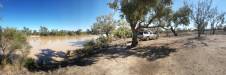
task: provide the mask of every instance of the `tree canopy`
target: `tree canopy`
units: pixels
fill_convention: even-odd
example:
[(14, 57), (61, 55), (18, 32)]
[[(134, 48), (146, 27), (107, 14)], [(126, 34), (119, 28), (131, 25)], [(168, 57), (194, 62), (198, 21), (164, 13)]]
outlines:
[(122, 16), (126, 18), (127, 22), (130, 23), (130, 26), (133, 33), (132, 42), (131, 47), (133, 47), (137, 45), (138, 44), (137, 35), (138, 29), (139, 29), (141, 25), (148, 27), (152, 22), (155, 18), (159, 18), (163, 16), (164, 12), (163, 12), (165, 8), (166, 7), (172, 4), (172, 0), (113, 0), (113, 1), (109, 3), (109, 7), (115, 9), (115, 10), (119, 10), (122, 14)]
[(96, 21), (93, 25), (92, 27), (92, 31), (97, 34), (106, 34), (107, 38), (108, 37), (110, 33), (114, 30), (115, 26), (115, 22), (113, 18), (113, 15), (111, 14), (107, 15), (105, 15), (103, 16), (97, 17)]

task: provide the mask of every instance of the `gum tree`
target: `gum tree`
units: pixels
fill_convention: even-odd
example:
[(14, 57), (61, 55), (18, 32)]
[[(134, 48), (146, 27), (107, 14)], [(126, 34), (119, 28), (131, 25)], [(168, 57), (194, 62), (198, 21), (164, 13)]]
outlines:
[[(140, 28), (144, 27), (148, 27), (152, 22), (154, 19), (159, 18), (162, 16), (162, 8), (166, 7), (164, 6), (172, 4), (172, 0), (113, 0), (113, 1), (109, 3), (109, 7), (113, 9), (117, 10), (121, 12), (123, 17), (125, 17), (128, 23), (129, 23), (133, 34), (132, 35), (132, 42), (131, 47), (135, 47), (138, 43), (137, 37), (137, 33), (139, 29)], [(160, 7), (161, 6), (163, 7)]]
[(109, 37), (110, 33), (114, 30), (115, 26), (115, 22), (113, 18), (113, 15), (109, 14), (110, 15), (106, 15), (98, 17), (97, 17), (96, 21), (93, 25), (92, 27), (92, 31), (97, 34), (106, 34), (107, 37)]
[(212, 0), (199, 0), (196, 6), (193, 5), (192, 14), (192, 16), (191, 17), (194, 22), (194, 23), (196, 26), (198, 33), (198, 38), (202, 37), (201, 36), (201, 34), (203, 34), (206, 27), (207, 27), (209, 20), (210, 22), (211, 13), (213, 8), (212, 7)]
[(225, 13), (219, 13), (217, 9), (218, 8), (214, 8), (211, 10), (210, 17), (210, 22), (209, 20), (211, 29), (210, 33), (212, 34), (215, 34), (215, 32), (218, 26), (221, 26), (224, 22), (225, 17)]
[(40, 31), (39, 29), (40, 35), (46, 36), (49, 35), (49, 32), (47, 27), (40, 26)]
[(180, 25), (188, 26), (190, 23), (190, 15), (192, 12), (192, 11), (188, 5), (184, 4), (184, 6), (178, 9), (180, 10), (176, 11), (173, 15), (173, 19), (172, 19), (174, 23), (174, 25), (170, 27), (171, 31), (173, 32), (176, 37), (177, 35), (176, 30), (175, 29)]

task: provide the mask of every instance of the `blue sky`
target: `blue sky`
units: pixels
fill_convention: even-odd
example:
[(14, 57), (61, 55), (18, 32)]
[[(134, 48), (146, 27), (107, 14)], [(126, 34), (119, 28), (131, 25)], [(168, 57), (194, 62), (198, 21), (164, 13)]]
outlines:
[[(114, 11), (109, 8), (108, 9), (107, 3), (111, 0), (0, 0), (1, 4), (0, 3), (0, 7), (4, 7), (0, 10), (0, 15), (3, 19), (4, 20), (0, 21), (0, 25), (4, 27), (14, 27), (20, 29), (23, 27), (27, 27), (33, 29), (39, 29), (40, 26), (45, 26), (49, 28), (50, 29), (63, 29), (68, 30), (85, 29), (90, 28), (91, 25), (96, 21), (96, 17), (103, 15), (105, 15), (113, 12)], [(212, 0), (214, 1), (214, 5), (217, 5), (220, 11), (226, 11), (226, 6), (225, 8), (226, 0)], [(176, 10), (183, 5), (183, 0), (174, 0), (174, 2), (173, 9)], [(194, 2), (194, 3), (199, 0), (191, 0), (188, 2)]]

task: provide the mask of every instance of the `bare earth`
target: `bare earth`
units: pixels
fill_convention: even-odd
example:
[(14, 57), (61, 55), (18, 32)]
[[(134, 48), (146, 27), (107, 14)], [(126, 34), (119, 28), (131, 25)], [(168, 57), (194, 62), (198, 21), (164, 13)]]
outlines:
[[(67, 71), (66, 72), (62, 72), (62, 74), (67, 75), (225, 75), (226, 73), (226, 39), (226, 35), (211, 35), (204, 39), (206, 40), (200, 40), (194, 39), (194, 36), (178, 37), (173, 37), (169, 38), (167, 37), (156, 40), (144, 41), (140, 42), (139, 47), (137, 48), (126, 50), (128, 49), (119, 49), (115, 48), (108, 52), (101, 54), (100, 54), (93, 58), (96, 61), (91, 64), (84, 66), (80, 66), (66, 67)], [(144, 53), (149, 53), (147, 52), (152, 52), (152, 54), (146, 54)], [(157, 58), (154, 60), (149, 60), (152, 58)], [(163, 51), (168, 50), (170, 50), (165, 52), (160, 52), (163, 50)], [(168, 48), (164, 48), (160, 46), (165, 46)], [(57, 70), (56, 72), (60, 72), (62, 70)], [(159, 51), (157, 47), (161, 47)], [(144, 46), (144, 49), (139, 48)], [(115, 50), (116, 52), (112, 52), (112, 50)], [(152, 51), (153, 50), (157, 49), (156, 50), (158, 51)], [(176, 50), (171, 52), (170, 53), (171, 50)], [(159, 55), (158, 57), (153, 57), (156, 56)], [(169, 54), (170, 55), (165, 55), (165, 54)]]
[[(54, 52), (52, 51), (66, 53), (66, 51), (71, 50), (75, 50), (81, 48), (82, 48), (84, 43), (89, 40), (95, 39), (98, 37), (95, 35), (82, 35), (80, 36), (45, 36), (41, 37), (37, 36), (32, 36), (28, 38), (28, 41), (32, 48), (31, 48), (30, 52), (29, 57), (36, 58), (36, 54), (37, 56), (38, 54), (44, 52), (42, 51)], [(50, 52), (49, 54), (51, 54)]]
[[(122, 47), (113, 47), (103, 52), (93, 56), (84, 59), (84, 61), (79, 64), (75, 65), (71, 65), (67, 67), (63, 67), (49, 72), (32, 72), (24, 71), (20, 69), (14, 70), (16, 68), (10, 68), (0, 71), (0, 75), (225, 75), (226, 73), (226, 35), (209, 35), (204, 38), (200, 40), (195, 39), (194, 36), (162, 37), (156, 40), (144, 41), (140, 41), (138, 47), (130, 49)], [(127, 45), (131, 39), (122, 39), (120, 40), (116, 40), (111, 44), (120, 44)]]

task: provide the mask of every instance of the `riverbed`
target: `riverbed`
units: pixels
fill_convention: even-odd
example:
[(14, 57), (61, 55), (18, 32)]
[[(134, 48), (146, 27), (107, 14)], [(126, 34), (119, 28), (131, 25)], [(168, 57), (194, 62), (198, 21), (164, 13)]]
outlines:
[(70, 50), (75, 50), (81, 48), (83, 48), (83, 44), (88, 41), (94, 39), (95, 39), (99, 36), (93, 35), (83, 35), (79, 36), (31, 36), (28, 38), (28, 42), (32, 48), (31, 47), (29, 57), (35, 57), (39, 54), (44, 52), (43, 51), (60, 52), (65, 53)]

